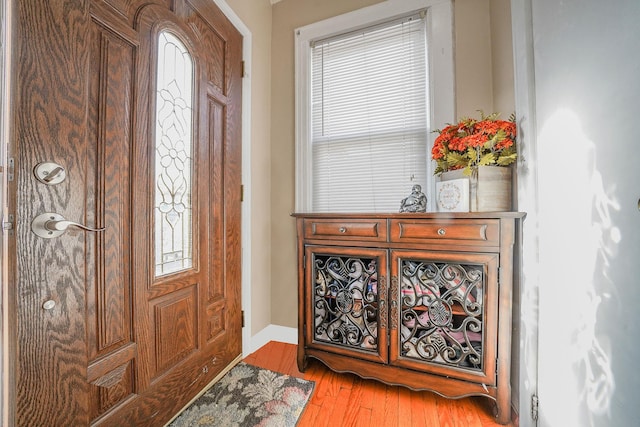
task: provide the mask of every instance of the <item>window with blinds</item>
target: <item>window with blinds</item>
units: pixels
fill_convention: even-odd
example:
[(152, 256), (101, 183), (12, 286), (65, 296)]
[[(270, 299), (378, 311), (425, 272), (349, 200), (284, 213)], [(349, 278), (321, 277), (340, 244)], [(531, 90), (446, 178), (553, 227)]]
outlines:
[(311, 210), (315, 212), (397, 212), (402, 198), (409, 194), (413, 185), (420, 184), (424, 188), (427, 182), (429, 99), (427, 53), (427, 30), (423, 12), (311, 43), (310, 144), (310, 196)]

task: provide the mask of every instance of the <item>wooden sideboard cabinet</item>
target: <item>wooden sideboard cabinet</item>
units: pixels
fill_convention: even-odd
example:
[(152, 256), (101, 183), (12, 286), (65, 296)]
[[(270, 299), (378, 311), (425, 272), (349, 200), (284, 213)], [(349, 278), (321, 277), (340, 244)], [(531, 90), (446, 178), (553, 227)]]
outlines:
[(498, 423), (505, 424), (511, 420), (511, 391), (510, 380), (511, 358), (512, 292), (515, 235), (523, 213), (506, 212), (502, 213), (427, 214), (296, 214), (298, 241), (299, 341), (297, 359), (299, 369), (304, 372), (309, 358), (315, 358), (336, 372), (348, 372), (391, 385), (405, 386), (415, 390), (428, 390), (450, 398), (478, 395), (488, 397), (496, 401)]

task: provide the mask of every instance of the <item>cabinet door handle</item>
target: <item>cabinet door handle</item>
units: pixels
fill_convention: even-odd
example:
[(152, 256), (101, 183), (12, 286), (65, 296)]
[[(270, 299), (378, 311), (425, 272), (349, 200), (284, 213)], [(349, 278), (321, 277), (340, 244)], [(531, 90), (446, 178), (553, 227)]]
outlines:
[(437, 230), (437, 234), (441, 236), (444, 236), (446, 234), (446, 230), (442, 228), (441, 228)]
[(340, 227), (339, 230), (339, 232), (343, 234), (346, 233), (347, 229), (344, 227)]
[(391, 330), (398, 330), (398, 318), (399, 320), (398, 311), (398, 301), (399, 296), (398, 281), (398, 277), (394, 275), (391, 280), (391, 289), (388, 297), (390, 301), (390, 324)]

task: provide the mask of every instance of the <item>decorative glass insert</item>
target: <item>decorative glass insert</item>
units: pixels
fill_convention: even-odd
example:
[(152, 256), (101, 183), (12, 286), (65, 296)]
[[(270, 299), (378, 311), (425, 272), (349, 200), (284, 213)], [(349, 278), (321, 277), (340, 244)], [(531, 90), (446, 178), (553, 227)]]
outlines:
[(192, 187), (193, 153), (192, 129), (193, 125), (193, 64), (191, 56), (182, 42), (171, 33), (164, 31), (159, 34), (156, 97), (155, 186), (155, 275), (159, 276), (190, 269), (193, 265)]
[(313, 275), (314, 279), (313, 296), (314, 340), (362, 350), (376, 352), (378, 345), (378, 291), (377, 258), (355, 258), (340, 256), (331, 256), (314, 254), (313, 265)]
[(400, 290), (401, 310), (400, 314), (401, 334), (401, 356), (450, 366), (483, 371), (483, 325), (484, 307), (483, 300), (485, 276), (483, 265), (462, 264), (401, 260), (401, 283)]

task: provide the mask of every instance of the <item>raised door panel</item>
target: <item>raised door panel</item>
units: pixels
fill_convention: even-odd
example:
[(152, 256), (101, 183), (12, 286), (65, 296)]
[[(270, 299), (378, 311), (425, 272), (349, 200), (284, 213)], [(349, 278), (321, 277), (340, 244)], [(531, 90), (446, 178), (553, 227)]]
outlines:
[(135, 20), (136, 12), (143, 6), (149, 4), (157, 4), (167, 9), (170, 9), (175, 0), (98, 0), (100, 7), (106, 10), (109, 10), (116, 16), (130, 27), (132, 27)]
[(92, 8), (89, 50), (89, 72), (88, 145), (85, 175), (87, 179), (87, 203), (86, 222), (105, 229), (101, 232), (87, 236), (87, 284), (87, 319), (89, 364), (87, 378), (91, 385), (90, 414), (93, 421), (135, 394), (134, 379), (136, 348), (134, 341), (133, 321), (130, 237), (132, 179), (130, 158), (133, 145), (134, 102), (134, 61), (137, 42), (135, 35), (117, 22), (112, 22), (99, 8)]
[[(241, 76), (236, 69), (241, 60), (241, 51), (235, 51), (234, 47), (242, 43), (241, 36), (212, 0), (182, 0), (175, 2), (175, 12), (187, 25), (191, 27), (197, 36), (203, 52), (206, 52), (207, 61), (203, 68), (204, 77), (217, 92), (231, 100), (240, 94)], [(234, 129), (231, 137), (233, 138), (238, 130)], [(236, 119), (234, 112), (228, 118)], [(235, 107), (235, 102), (229, 105)]]
[(134, 378), (135, 378), (133, 358), (130, 358), (122, 364), (98, 377), (91, 382), (90, 399), (91, 404), (90, 419), (95, 420), (112, 409), (134, 397)]
[(221, 94), (226, 95), (225, 84), (225, 52), (227, 48), (226, 40), (216, 33), (209, 23), (198, 14), (194, 13), (189, 2), (185, 2), (182, 7), (177, 10), (178, 15), (183, 12), (187, 22), (195, 32), (202, 47), (203, 52), (207, 52), (207, 61), (202, 64), (204, 79)]
[(390, 325), (390, 364), (491, 386), (496, 385), (497, 319), (498, 299), (497, 278), (498, 254), (468, 254), (416, 251), (392, 250), (391, 254)]
[(154, 340), (155, 344), (155, 377), (180, 362), (197, 349), (197, 330), (198, 325), (197, 318), (197, 284), (161, 298), (154, 299), (152, 303)]
[(306, 343), (308, 347), (377, 362), (386, 363), (388, 350), (387, 335), (387, 254), (386, 250), (373, 249), (307, 246), (305, 250), (306, 265), (305, 270), (305, 294), (307, 311), (305, 315)]
[[(206, 96), (206, 133), (208, 138), (209, 156), (208, 182), (205, 188), (212, 200), (224, 200), (224, 133), (226, 118), (226, 109), (224, 101), (216, 94), (209, 91)], [(225, 238), (223, 205), (219, 203), (213, 203), (207, 213), (210, 226), (210, 235), (207, 244), (209, 249), (211, 270), (210, 278), (207, 288), (207, 304), (214, 304), (223, 302), (225, 298), (225, 268), (224, 256), (225, 250), (224, 246)]]
[(131, 188), (130, 153), (132, 146), (131, 132), (133, 120), (132, 96), (133, 64), (135, 46), (94, 21), (92, 34), (91, 55), (89, 121), (88, 131), (91, 144), (90, 156), (93, 161), (87, 162), (88, 191), (87, 204), (92, 207), (87, 214), (88, 222), (106, 228), (103, 232), (90, 236), (95, 243), (95, 263), (88, 263), (87, 268), (94, 271), (94, 280), (88, 290), (89, 306), (96, 305), (95, 321), (89, 323), (90, 334), (95, 340), (95, 345), (90, 347), (90, 355), (94, 359), (131, 341), (131, 280), (129, 267), (131, 262), (129, 244), (127, 237), (129, 233)]

